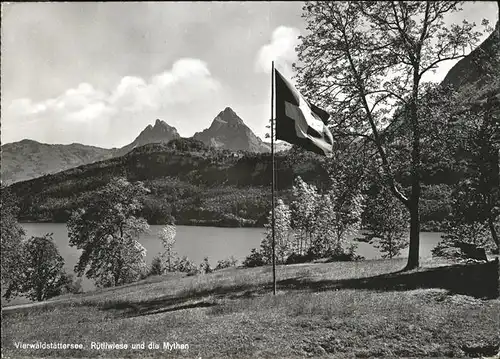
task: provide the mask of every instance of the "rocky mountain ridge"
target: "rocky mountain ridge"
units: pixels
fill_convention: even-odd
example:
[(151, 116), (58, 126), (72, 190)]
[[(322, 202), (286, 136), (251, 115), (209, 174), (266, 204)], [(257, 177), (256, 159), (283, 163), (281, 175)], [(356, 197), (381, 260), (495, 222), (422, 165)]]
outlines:
[(169, 125), (165, 122), (157, 118), (154, 127), (150, 124), (144, 129), (132, 143), (121, 148), (117, 153), (118, 157), (129, 152), (133, 149), (147, 144), (154, 143), (167, 143), (173, 139), (177, 139), (181, 137), (175, 127)]
[(267, 152), (271, 149), (264, 144), (262, 140), (254, 134), (252, 130), (246, 126), (242, 119), (229, 107), (227, 107), (217, 115), (209, 128), (194, 134), (193, 138), (201, 141), (210, 147), (221, 148), (254, 152)]
[[(123, 156), (135, 148), (152, 143), (166, 143), (172, 140), (181, 138), (176, 128), (157, 118), (154, 125), (149, 125), (129, 144), (121, 148), (108, 149), (80, 144), (61, 145), (40, 143), (36, 141), (25, 139), (18, 142), (5, 144), (1, 146), (2, 156), (1, 181), (6, 185), (69, 169), (75, 167), (115, 157)], [(241, 150), (253, 152), (270, 152), (270, 145), (266, 144), (257, 136), (253, 132), (231, 108), (227, 107), (216, 116), (209, 128), (195, 134), (192, 138), (197, 139), (210, 147), (232, 150)]]

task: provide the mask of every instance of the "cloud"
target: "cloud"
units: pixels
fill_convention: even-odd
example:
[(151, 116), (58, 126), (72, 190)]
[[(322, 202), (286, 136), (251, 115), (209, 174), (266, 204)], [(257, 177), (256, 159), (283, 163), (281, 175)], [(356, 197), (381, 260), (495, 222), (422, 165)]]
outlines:
[[(17, 141), (23, 138), (31, 138), (44, 142), (57, 143), (79, 142), (108, 146), (111, 136), (117, 142), (117, 133), (121, 133), (122, 141), (131, 141), (130, 136), (134, 137), (133, 131), (139, 130), (144, 124), (144, 119), (150, 122), (150, 117), (159, 116), (173, 107), (179, 108), (213, 100), (222, 89), (220, 82), (212, 76), (206, 63), (198, 59), (184, 58), (176, 61), (170, 69), (153, 76), (148, 80), (134, 76), (124, 76), (111, 91), (107, 92), (94, 88), (90, 83), (81, 83), (75, 88), (69, 89), (57, 97), (35, 102), (28, 98), (16, 99), (2, 109), (2, 138), (3, 142)], [(115, 133), (103, 133), (103, 128)]]
[(174, 63), (171, 70), (153, 76), (149, 83), (139, 77), (127, 76), (122, 79), (112, 94), (109, 99), (110, 104), (123, 110), (133, 112), (145, 110), (158, 110), (165, 106), (182, 103), (189, 103), (219, 90), (221, 86), (219, 82), (213, 78), (206, 64), (202, 61), (197, 59), (186, 58), (178, 60)]
[(255, 70), (258, 72), (270, 73), (271, 67), (271, 61), (275, 60), (275, 67), (282, 71), (285, 76), (289, 77), (293, 74), (292, 69), (292, 65), (297, 59), (297, 55), (294, 48), (300, 43), (298, 37), (301, 31), (296, 28), (283, 26), (279, 26), (272, 32), (271, 42), (261, 47), (257, 55), (255, 66)]

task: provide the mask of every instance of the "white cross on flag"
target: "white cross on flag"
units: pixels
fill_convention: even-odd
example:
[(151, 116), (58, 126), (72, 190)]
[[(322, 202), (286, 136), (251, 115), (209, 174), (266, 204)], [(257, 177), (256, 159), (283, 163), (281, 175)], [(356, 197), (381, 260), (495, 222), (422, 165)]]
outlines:
[(323, 155), (327, 155), (332, 152), (333, 142), (332, 134), (326, 125), (330, 116), (327, 112), (310, 103), (275, 69), (276, 89), (276, 139), (280, 139), (299, 146), (303, 148)]

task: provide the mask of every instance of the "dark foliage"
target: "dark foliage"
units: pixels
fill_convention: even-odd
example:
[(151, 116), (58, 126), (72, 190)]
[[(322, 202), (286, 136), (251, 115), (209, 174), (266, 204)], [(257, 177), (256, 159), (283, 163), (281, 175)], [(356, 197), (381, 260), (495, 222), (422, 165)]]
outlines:
[(148, 275), (159, 275), (163, 274), (164, 270), (164, 267), (161, 258), (157, 256), (155, 256), (152, 261), (149, 271)]
[(18, 262), (19, 264), (21, 255), (20, 250), (25, 231), (17, 221), (18, 212), (19, 210), (16, 204), (17, 201), (9, 189), (2, 186), (1, 189), (1, 213), (0, 217), (1, 243), (1, 280), (2, 284), (7, 286), (10, 282), (18, 277)]
[(32, 300), (39, 301), (43, 301), (63, 293), (65, 289), (72, 289), (72, 278), (67, 275), (63, 269), (64, 261), (53, 241), (52, 234), (47, 234), (42, 237), (33, 237), (22, 243), (21, 250), (21, 257), (18, 266), (18, 276), (15, 280), (11, 281), (4, 296), (7, 299), (17, 296), (24, 296)]
[(263, 256), (261, 252), (255, 248), (251, 249), (251, 254), (246, 257), (242, 263), (243, 267), (256, 267), (265, 265), (266, 263)]
[(217, 265), (214, 270), (218, 270), (227, 268), (234, 267), (237, 265), (237, 260), (233, 257), (229, 257), (231, 258), (220, 260), (218, 261)]
[(193, 275), (199, 273), (199, 270), (194, 263), (189, 260), (187, 256), (185, 256), (181, 258), (176, 258), (173, 264), (173, 267), (175, 271), (186, 273), (189, 275)]
[(286, 264), (295, 264), (311, 262), (317, 257), (312, 253), (310, 251), (309, 253), (301, 255), (296, 253), (292, 253), (287, 259), (285, 263)]
[(199, 267), (202, 274), (207, 274), (212, 273), (214, 269), (210, 265), (208, 257), (205, 257)]

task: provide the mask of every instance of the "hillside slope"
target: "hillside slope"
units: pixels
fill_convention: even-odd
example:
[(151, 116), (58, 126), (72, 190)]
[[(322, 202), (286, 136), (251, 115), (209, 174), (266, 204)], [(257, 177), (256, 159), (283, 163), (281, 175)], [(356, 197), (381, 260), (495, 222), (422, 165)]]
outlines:
[[(150, 224), (164, 223), (169, 214), (173, 216), (178, 224), (216, 225), (223, 226), (262, 226), (270, 208), (271, 157), (269, 153), (258, 154), (247, 152), (236, 154), (227, 150), (209, 149), (200, 142), (192, 139), (173, 140), (168, 144), (151, 144), (137, 148), (124, 156), (82, 166), (54, 174), (14, 184), (9, 187), (20, 200), (20, 221), (44, 221), (65, 222), (71, 211), (79, 206), (88, 196), (116, 176), (122, 176), (131, 181), (143, 181), (152, 193), (147, 197), (143, 214)], [(280, 193), (285, 193), (290, 189), (295, 176), (300, 174), (306, 181), (315, 182), (322, 187), (327, 181), (327, 175), (321, 166), (319, 157), (306, 153), (294, 157), (292, 162), (284, 152), (276, 156), (277, 170), (277, 187)]]
[(1, 177), (2, 183), (6, 185), (19, 181), (21, 181), (60, 171), (113, 157), (115, 153), (115, 149), (107, 149), (79, 144), (60, 145), (58, 144), (46, 144), (31, 140), (22, 140), (22, 141), (6, 144), (1, 147), (2, 156)]
[[(278, 293), (273, 297), (270, 267), (244, 268), (231, 268), (204, 275), (189, 276), (173, 273), (118, 287), (106, 289), (32, 307), (2, 310), (2, 355), (9, 357), (39, 356), (42, 351), (44, 357), (96, 357), (122, 358), (127, 357), (278, 358), (326, 357), (333, 358), (376, 357), (492, 357), (498, 349), (498, 336), (500, 300), (480, 298), (498, 282), (498, 273), (490, 272), (493, 263), (484, 264), (436, 266), (428, 265), (418, 271), (400, 272), (405, 260), (382, 260), (378, 261), (343, 262), (278, 266)], [(82, 343), (83, 349), (49, 349), (43, 350), (15, 348), (17, 343)], [(91, 342), (128, 344), (128, 349), (98, 350), (91, 347)], [(164, 343), (183, 344), (182, 348), (169, 349)], [(130, 345), (144, 343), (146, 347), (133, 349)], [(147, 347), (153, 342), (159, 347)]]
[(56, 144), (47, 144), (27, 139), (17, 142), (5, 144), (1, 147), (2, 157), (1, 178), (3, 184), (8, 185), (17, 182), (31, 179), (103, 160), (124, 155), (137, 147), (152, 143), (166, 143), (173, 139), (180, 138), (177, 130), (161, 120), (157, 119), (154, 126), (148, 125), (133, 142), (121, 148), (115, 148), (109, 149), (79, 144), (60, 145)]
[(456, 90), (471, 84), (478, 88), (482, 88), (488, 83), (498, 79), (500, 72), (500, 19), (496, 24), (495, 28), (491, 34), (476, 48), (469, 54), (454, 65), (446, 75), (441, 84), (444, 86), (453, 86)]

